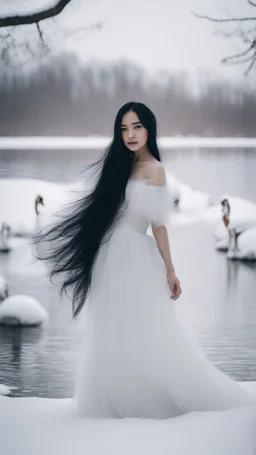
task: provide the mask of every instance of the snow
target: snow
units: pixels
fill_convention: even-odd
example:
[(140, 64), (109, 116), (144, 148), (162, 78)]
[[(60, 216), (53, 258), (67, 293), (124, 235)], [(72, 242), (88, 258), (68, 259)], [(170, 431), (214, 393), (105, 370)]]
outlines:
[[(17, 150), (30, 149), (58, 149), (63, 150), (82, 149), (97, 150), (105, 148), (111, 141), (113, 137), (99, 136), (75, 137), (53, 137), (41, 136), (31, 137), (0, 137), (0, 149), (13, 149)], [(158, 144), (163, 149), (176, 148), (197, 147), (195, 148), (205, 147), (224, 148), (222, 147), (233, 148), (249, 147), (256, 148), (256, 138), (236, 137), (223, 137), (219, 138), (215, 137), (200, 137), (190, 136), (188, 137), (160, 137), (158, 140)]]
[(193, 212), (199, 212), (205, 209), (211, 205), (211, 200), (210, 196), (206, 193), (196, 190), (194, 190), (190, 187), (184, 183), (180, 183), (179, 188), (180, 193), (180, 197), (179, 210), (184, 213)]
[(168, 169), (167, 176), (167, 184), (170, 189), (170, 191), (173, 195), (173, 199), (179, 198), (178, 211), (188, 214), (193, 213), (200, 213), (212, 204), (211, 198), (209, 194), (193, 189), (188, 185), (184, 183), (172, 172)]
[(0, 395), (5, 396), (6, 394), (6, 396), (11, 394), (11, 389), (5, 385), (4, 384), (0, 384)]
[(24, 295), (14, 295), (6, 298), (0, 305), (0, 324), (11, 325), (40, 325), (47, 320), (47, 313), (40, 303), (34, 298), (30, 296)]
[[(211, 412), (192, 412), (173, 419), (159, 420), (134, 418), (118, 419), (102, 419), (80, 418), (75, 415), (73, 401), (68, 399), (17, 398), (0, 397), (0, 439), (1, 453), (8, 455), (19, 453), (29, 455), (45, 455), (49, 454), (60, 455), (82, 455), (86, 454), (95, 455), (103, 454), (110, 455), (154, 455), (158, 454), (165, 455), (239, 455), (243, 454), (253, 455), (255, 446), (256, 410), (255, 406), (249, 405), (227, 411)], [(256, 391), (256, 383), (250, 384), (250, 388)]]

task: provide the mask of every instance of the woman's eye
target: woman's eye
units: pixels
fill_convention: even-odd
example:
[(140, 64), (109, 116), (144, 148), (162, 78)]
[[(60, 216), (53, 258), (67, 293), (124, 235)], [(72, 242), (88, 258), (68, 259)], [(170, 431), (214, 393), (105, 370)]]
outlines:
[(141, 125), (136, 125), (135, 128), (141, 128)]
[(125, 131), (126, 128), (122, 127), (121, 130), (121, 132)]

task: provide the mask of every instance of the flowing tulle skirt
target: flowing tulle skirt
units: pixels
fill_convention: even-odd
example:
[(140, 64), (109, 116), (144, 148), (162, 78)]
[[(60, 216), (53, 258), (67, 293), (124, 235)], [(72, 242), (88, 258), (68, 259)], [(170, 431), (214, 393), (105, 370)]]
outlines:
[(75, 395), (76, 410), (81, 415), (91, 417), (137, 417), (162, 419), (177, 416), (190, 411), (222, 410), (238, 406), (252, 401), (252, 397), (235, 381), (220, 371), (211, 364), (200, 348), (191, 327), (185, 321), (180, 302), (171, 300), (166, 274), (165, 265), (155, 240), (152, 236), (123, 228), (116, 228), (109, 241), (101, 246), (93, 269), (92, 286), (83, 316), (84, 339), (79, 358)]

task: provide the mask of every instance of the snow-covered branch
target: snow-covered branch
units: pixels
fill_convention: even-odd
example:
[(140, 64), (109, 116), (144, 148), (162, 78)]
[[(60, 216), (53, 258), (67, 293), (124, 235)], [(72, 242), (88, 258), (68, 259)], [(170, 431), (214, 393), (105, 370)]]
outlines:
[[(65, 20), (48, 21), (50, 19), (59, 16), (68, 5), (72, 3), (72, 0), (52, 0), (50, 6), (49, 3), (40, 9), (35, 7), (31, 11), (27, 12), (12, 13), (0, 14), (0, 60), (5, 65), (16, 65), (16, 61), (19, 65), (26, 64), (31, 58), (41, 58), (47, 55), (54, 47), (56, 48), (71, 36), (76, 35), (83, 37), (90, 32), (101, 29), (102, 23), (84, 24), (84, 19), (81, 26), (77, 23), (72, 26), (72, 21), (68, 22), (68, 27), (65, 26)], [(18, 6), (18, 0), (13, 3)], [(5, 0), (6, 4), (9, 1)]]
[(59, 15), (63, 10), (72, 0), (59, 0), (55, 5), (51, 7), (35, 13), (20, 15), (0, 17), (0, 28), (4, 27), (17, 26), (22, 25), (37, 24), (41, 21), (48, 19), (55, 16)]

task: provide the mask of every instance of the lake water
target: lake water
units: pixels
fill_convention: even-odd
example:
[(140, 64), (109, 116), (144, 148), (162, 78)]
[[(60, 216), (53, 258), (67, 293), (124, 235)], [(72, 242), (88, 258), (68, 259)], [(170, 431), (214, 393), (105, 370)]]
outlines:
[[(252, 263), (233, 262), (226, 259), (225, 254), (215, 252), (212, 235), (213, 228), (211, 224), (194, 223), (170, 227), (170, 241), (174, 263), (183, 288), (182, 298), (175, 304), (183, 305), (188, 317), (196, 332), (201, 346), (213, 362), (222, 370), (238, 380), (256, 380), (256, 265)], [(11, 294), (25, 293), (36, 297), (50, 313), (49, 321), (44, 327), (23, 329), (0, 327), (0, 382), (17, 388), (12, 393), (16, 396), (68, 397), (72, 395), (75, 375), (76, 358), (83, 330), (81, 322), (74, 323), (71, 319), (71, 303), (66, 299), (60, 300), (57, 290), (48, 281), (45, 277), (43, 268), (32, 266), (29, 248), (25, 241), (17, 240), (21, 244), (7, 255), (0, 255), (0, 274), (7, 278)], [(182, 180), (197, 189), (210, 193), (216, 203), (222, 194), (230, 194), (248, 199), (256, 203), (256, 149), (180, 149), (167, 151), (162, 154), (167, 170), (171, 170)], [(70, 182), (77, 179), (85, 164), (99, 155), (96, 151), (42, 151), (0, 151), (0, 178), (35, 178), (59, 182)]]

